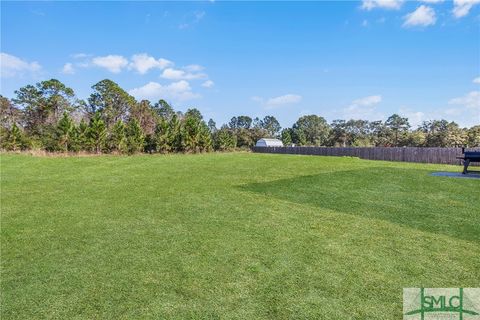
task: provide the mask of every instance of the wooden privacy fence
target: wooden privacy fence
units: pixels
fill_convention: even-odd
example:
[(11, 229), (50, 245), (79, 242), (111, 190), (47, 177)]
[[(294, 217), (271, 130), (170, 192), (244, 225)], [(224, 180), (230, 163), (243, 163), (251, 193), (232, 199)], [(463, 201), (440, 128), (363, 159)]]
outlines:
[[(413, 147), (323, 147), (253, 147), (251, 151), (259, 153), (294, 154), (326, 156), (343, 156), (358, 157), (362, 159), (407, 162), (432, 163), (439, 164), (448, 164), (459, 165), (463, 162), (455, 157), (462, 155), (462, 148), (435, 148)], [(465, 148), (466, 151), (474, 151), (480, 150), (479, 148)]]

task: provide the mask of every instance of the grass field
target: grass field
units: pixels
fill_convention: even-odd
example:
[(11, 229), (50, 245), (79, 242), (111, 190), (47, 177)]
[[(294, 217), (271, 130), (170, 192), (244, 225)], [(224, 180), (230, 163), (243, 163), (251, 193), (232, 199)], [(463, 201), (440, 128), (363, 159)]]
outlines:
[(1, 155), (1, 319), (130, 319), (134, 318), (205, 319), (400, 319), (402, 311), (402, 288), (407, 287), (480, 287), (480, 181), (429, 176), (430, 172), (440, 170), (460, 171), (460, 167), (372, 161), (346, 158), (234, 153), (228, 154), (153, 156), (43, 157)]

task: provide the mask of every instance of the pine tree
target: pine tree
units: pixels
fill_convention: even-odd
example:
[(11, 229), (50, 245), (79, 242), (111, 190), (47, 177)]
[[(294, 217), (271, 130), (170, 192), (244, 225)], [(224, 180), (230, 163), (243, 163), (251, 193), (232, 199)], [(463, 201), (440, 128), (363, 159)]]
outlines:
[(127, 119), (129, 112), (136, 103), (135, 99), (131, 96), (116, 83), (109, 79), (105, 79), (92, 86), (93, 91), (88, 100), (90, 109), (101, 113), (102, 119), (104, 120), (104, 124), (109, 130), (118, 120)]
[(99, 153), (102, 151), (105, 142), (106, 136), (107, 131), (106, 130), (104, 121), (102, 120), (99, 112), (97, 112), (91, 120), (87, 132), (87, 137), (88, 143), (90, 147), (94, 152)]
[(137, 120), (133, 118), (128, 122), (127, 131), (126, 129), (127, 145), (127, 149), (128, 153), (132, 154), (135, 153), (140, 152), (143, 150), (144, 144), (144, 135), (140, 126)]
[(110, 151), (116, 151), (122, 153), (127, 151), (127, 150), (126, 127), (122, 120), (118, 120), (114, 125), (109, 136), (108, 141), (108, 146)]
[(155, 134), (156, 133), (152, 134), (145, 135), (144, 148), (144, 152), (152, 154), (150, 153), (152, 153), (156, 152), (157, 148), (156, 138)]
[(394, 114), (388, 118), (385, 122), (385, 126), (391, 131), (391, 135), (392, 137), (390, 139), (391, 145), (395, 146), (399, 146), (400, 141), (402, 137), (403, 137), (405, 132), (407, 132), (410, 127), (410, 125), (407, 118), (402, 117), (397, 114)]
[(204, 152), (208, 152), (212, 150), (213, 148), (213, 144), (212, 135), (210, 130), (208, 126), (203, 122), (202, 122), (199, 135), (199, 145), (200, 151)]
[(190, 152), (196, 152), (198, 151), (200, 136), (200, 122), (197, 117), (191, 116), (187, 116), (184, 122), (182, 133), (182, 144), (184, 147), (185, 151)]
[(175, 114), (174, 110), (165, 100), (161, 99), (153, 106), (154, 111), (156, 112), (158, 116), (162, 118), (163, 120), (170, 121)]
[(162, 118), (160, 118), (156, 126), (155, 135), (156, 152), (157, 151), (162, 153), (166, 153), (171, 151), (171, 142), (173, 142), (169, 139), (171, 136), (169, 122)]
[(77, 152), (81, 150), (81, 146), (79, 142), (79, 138), (80, 134), (79, 127), (74, 125), (72, 129), (72, 131), (70, 135), (70, 140), (68, 148), (70, 151)]
[(171, 120), (169, 122), (169, 131), (168, 140), (170, 147), (171, 150), (177, 152), (183, 151), (184, 149), (182, 136), (184, 135), (183, 132), (183, 127), (177, 115), (173, 115)]
[(210, 131), (212, 134), (216, 132), (217, 130), (215, 121), (213, 119), (209, 119), (208, 123), (208, 127)]
[(285, 146), (288, 146), (292, 144), (292, 140), (291, 133), (292, 129), (288, 128), (284, 128), (281, 133), (281, 137), (282, 141)]
[(5, 139), (2, 142), (2, 147), (10, 151), (15, 151), (22, 150), (26, 148), (26, 145), (23, 133), (18, 127), (14, 122), (11, 128), (8, 132)]
[(89, 148), (88, 137), (88, 133), (89, 127), (87, 123), (83, 118), (80, 123), (76, 129), (77, 133), (76, 139), (76, 143), (78, 146), (78, 150), (82, 150), (87, 151)]
[(59, 150), (63, 151), (67, 151), (71, 150), (71, 145), (74, 139), (74, 133), (75, 135), (74, 129), (75, 127), (73, 121), (67, 112), (64, 112), (62, 117), (59, 121), (57, 125), (56, 132), (56, 139), (58, 146)]
[(226, 150), (230, 150), (236, 148), (237, 144), (237, 140), (235, 135), (233, 131), (224, 126), (220, 129), (215, 132), (213, 142), (215, 150), (225, 151)]
[(69, 145), (68, 147), (70, 151), (78, 152), (83, 150), (85, 151), (89, 149), (87, 141), (87, 134), (88, 126), (84, 119), (83, 118), (78, 126), (74, 125), (71, 132)]

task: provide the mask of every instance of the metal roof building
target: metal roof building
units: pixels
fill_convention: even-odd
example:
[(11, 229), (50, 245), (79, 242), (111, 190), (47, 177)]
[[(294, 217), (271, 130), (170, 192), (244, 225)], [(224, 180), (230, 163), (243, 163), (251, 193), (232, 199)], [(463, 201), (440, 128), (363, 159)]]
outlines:
[(275, 139), (265, 138), (261, 138), (263, 139), (259, 139), (256, 144), (256, 147), (283, 147), (283, 144), (281, 140)]

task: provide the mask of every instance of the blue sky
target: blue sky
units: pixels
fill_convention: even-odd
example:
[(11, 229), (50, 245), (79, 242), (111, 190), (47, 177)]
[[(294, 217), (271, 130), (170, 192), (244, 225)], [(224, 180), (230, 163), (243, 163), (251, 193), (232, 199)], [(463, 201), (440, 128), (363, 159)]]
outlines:
[(414, 125), (431, 118), (454, 120), (464, 127), (480, 123), (480, 0), (438, 1), (365, 0), (361, 1), (275, 2), (37, 2), (1, 2), (1, 94), (11, 98), (15, 89), (44, 79), (57, 78), (75, 90), (79, 98), (87, 98), (94, 83), (106, 78), (112, 79), (138, 99), (146, 98), (154, 102), (161, 98), (168, 100), (179, 110), (198, 107), (207, 119), (212, 118), (220, 125), (236, 115), (264, 116), (270, 114), (277, 117), (283, 126), (289, 126), (303, 114), (318, 114), (330, 120), (341, 118), (383, 119), (395, 112), (407, 116)]

